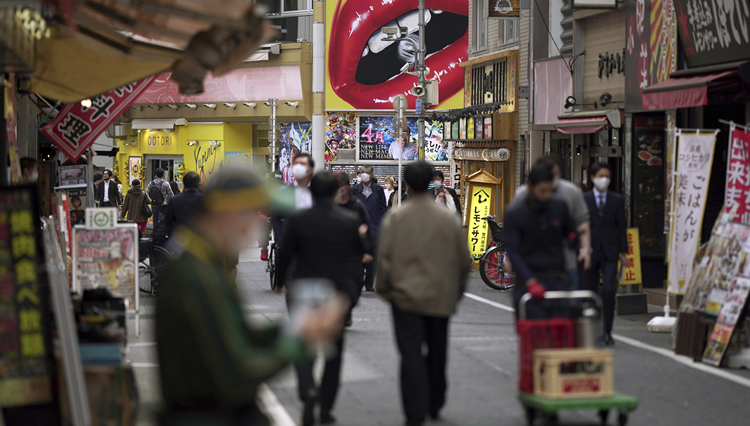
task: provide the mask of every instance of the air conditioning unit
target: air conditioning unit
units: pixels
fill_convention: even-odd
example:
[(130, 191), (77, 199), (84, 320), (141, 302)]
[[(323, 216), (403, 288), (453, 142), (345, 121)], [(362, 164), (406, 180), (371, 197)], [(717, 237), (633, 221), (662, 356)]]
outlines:
[(109, 126), (106, 136), (112, 139), (123, 140), (136, 135), (136, 132), (129, 136), (126, 132), (127, 126), (126, 124), (114, 124)]

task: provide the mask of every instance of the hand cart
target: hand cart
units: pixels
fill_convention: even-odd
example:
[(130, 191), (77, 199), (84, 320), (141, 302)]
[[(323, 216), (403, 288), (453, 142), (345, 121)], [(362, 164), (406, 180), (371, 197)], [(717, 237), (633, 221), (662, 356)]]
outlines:
[[(526, 303), (532, 299), (531, 293), (527, 293), (521, 299), (519, 305), (519, 319), (517, 325), (519, 336), (519, 400), (524, 408), (528, 425), (531, 426), (539, 414), (545, 417), (550, 424), (557, 423), (557, 412), (565, 410), (594, 409), (598, 411), (602, 426), (606, 425), (610, 410), (619, 410), (617, 421), (619, 426), (626, 426), (629, 413), (637, 408), (638, 402), (637, 398), (612, 391), (601, 396), (591, 396), (579, 398), (552, 398), (547, 395), (534, 394), (534, 352), (538, 349), (552, 349), (545, 351), (548, 355), (555, 353), (554, 349), (560, 349), (559, 353), (571, 353), (576, 346), (576, 320), (568, 318), (536, 319), (526, 319)], [(591, 291), (547, 291), (544, 299), (592, 299), (601, 308), (601, 300), (597, 294)], [(545, 383), (537, 378), (536, 383)]]

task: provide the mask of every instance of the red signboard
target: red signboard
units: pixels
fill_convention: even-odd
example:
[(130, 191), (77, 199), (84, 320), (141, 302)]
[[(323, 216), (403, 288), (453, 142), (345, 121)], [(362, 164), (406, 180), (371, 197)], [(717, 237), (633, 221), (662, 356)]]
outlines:
[(730, 133), (730, 149), (728, 158), (725, 197), (725, 204), (728, 214), (734, 210), (734, 222), (750, 223), (750, 188), (750, 133), (744, 131), (732, 126)]
[(92, 99), (90, 107), (85, 107), (80, 103), (66, 104), (51, 123), (43, 129), (48, 138), (68, 157), (75, 161), (91, 146), (98, 136), (134, 102), (138, 97), (154, 81), (155, 75), (147, 78), (121, 87)]

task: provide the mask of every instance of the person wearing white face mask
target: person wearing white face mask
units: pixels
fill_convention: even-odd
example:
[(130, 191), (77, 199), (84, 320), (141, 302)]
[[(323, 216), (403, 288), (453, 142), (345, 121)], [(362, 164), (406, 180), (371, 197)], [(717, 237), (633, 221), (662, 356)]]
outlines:
[(600, 270), (602, 277), (602, 293), (604, 325), (603, 334), (601, 338), (603, 345), (613, 345), (614, 341), (611, 334), (613, 323), (617, 285), (617, 260), (621, 261), (623, 266), (627, 264), (627, 224), (625, 218), (625, 206), (622, 196), (608, 189), (611, 181), (612, 170), (607, 163), (594, 163), (590, 168), (589, 174), (594, 184), (594, 189), (586, 193), (584, 197), (589, 208), (591, 220), (591, 238), (593, 251), (592, 266), (585, 274), (584, 289), (599, 292), (599, 276)]
[[(360, 170), (361, 183), (357, 184), (352, 189), (352, 195), (360, 201), (367, 211), (370, 224), (370, 229), (373, 247), (376, 247), (379, 233), (380, 223), (387, 209), (387, 200), (383, 188), (373, 182), (373, 166), (363, 166)], [(365, 265), (365, 291), (374, 291), (374, 274), (376, 258), (370, 263)]]
[(384, 179), (384, 191), (386, 202), (386, 206), (390, 208), (391, 198), (395, 192), (396, 188), (394, 178), (389, 176)]
[(444, 175), (442, 171), (438, 170), (434, 170), (432, 173), (433, 192), (436, 198), (442, 193), (444, 194), (442, 203), (452, 211), (456, 212), (462, 218), (460, 199), (454, 189), (449, 187), (444, 187)]

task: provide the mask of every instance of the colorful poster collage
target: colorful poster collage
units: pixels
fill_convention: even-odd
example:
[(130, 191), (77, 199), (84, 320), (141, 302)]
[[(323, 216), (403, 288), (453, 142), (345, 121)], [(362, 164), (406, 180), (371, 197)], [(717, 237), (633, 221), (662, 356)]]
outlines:
[(356, 150), (357, 138), (356, 113), (350, 112), (327, 112), (325, 116), (326, 128), (325, 136), (326, 144), (326, 161), (331, 162), (338, 160), (338, 154), (339, 150)]
[(279, 170), (282, 174), (283, 183), (288, 184), (293, 183), (294, 179), (292, 173), (292, 164), (297, 154), (311, 152), (312, 134), (312, 127), (310, 122), (298, 122), (296, 123), (282, 123), (280, 127), (279, 146), (278, 150), (279, 160)]
[(47, 403), (52, 401), (52, 385), (49, 364), (52, 349), (48, 324), (49, 300), (45, 270), (41, 255), (42, 247), (37, 194), (37, 187), (0, 188), (0, 383), (0, 408)]

